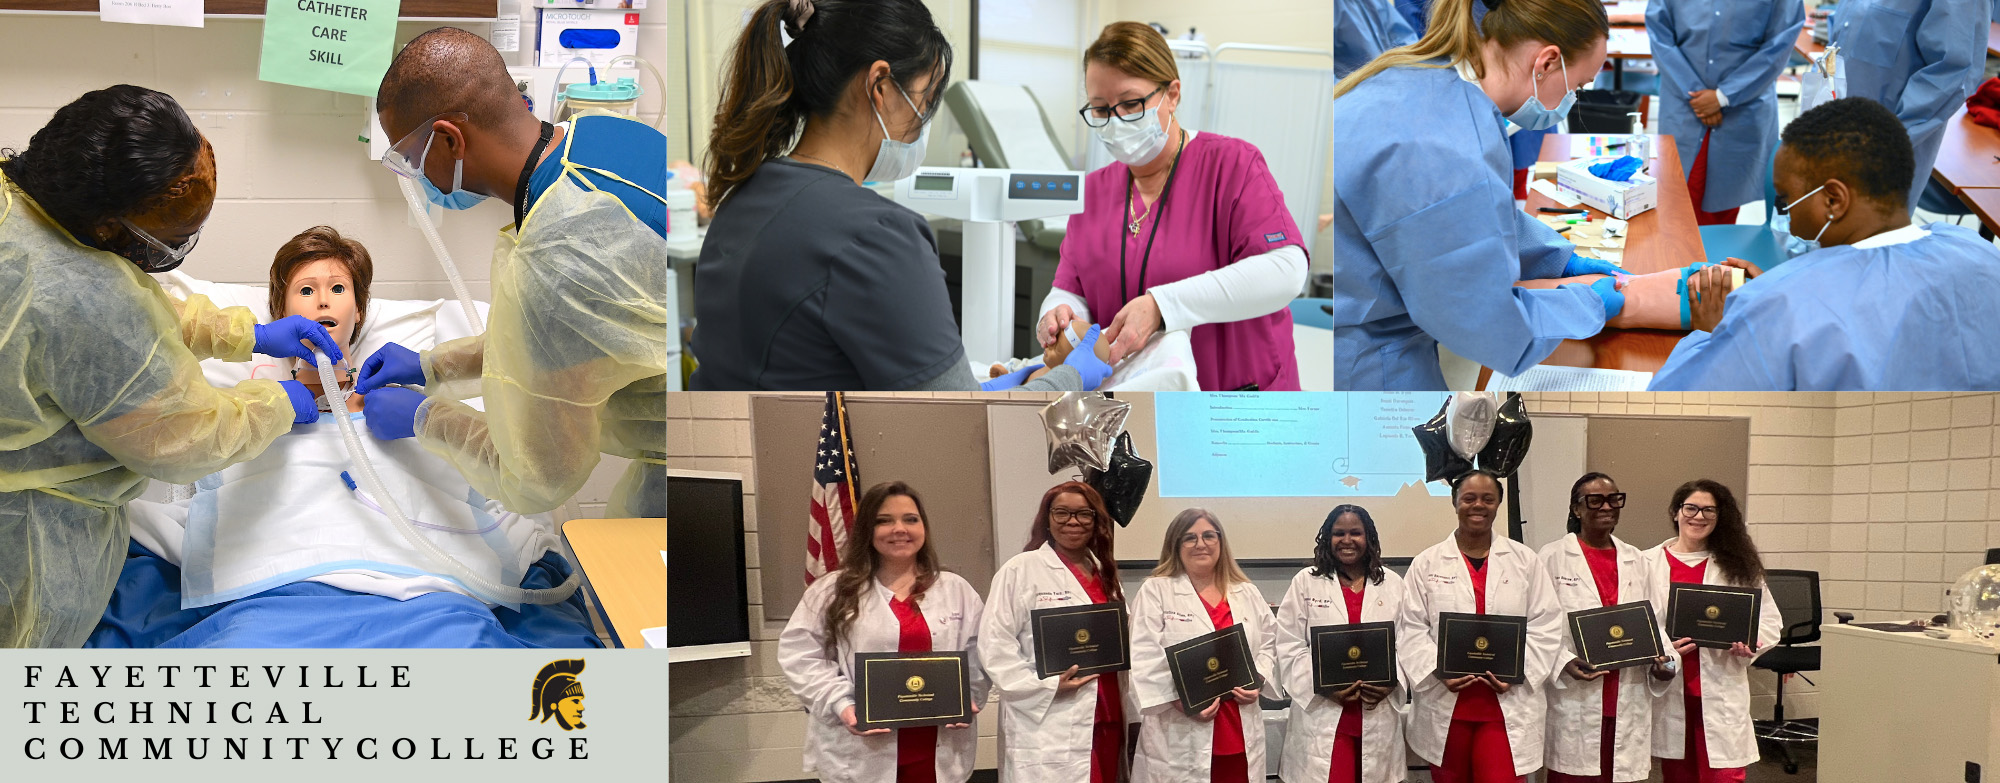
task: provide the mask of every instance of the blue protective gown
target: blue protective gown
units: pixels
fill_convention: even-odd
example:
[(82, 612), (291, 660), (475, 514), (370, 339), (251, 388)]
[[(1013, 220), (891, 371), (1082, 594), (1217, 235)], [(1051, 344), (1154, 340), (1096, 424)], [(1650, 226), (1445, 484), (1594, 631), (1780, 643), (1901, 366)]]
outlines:
[(1389, 49), (1415, 42), (1419, 36), (1388, 0), (1335, 0), (1335, 73), (1337, 79), (1360, 67)]
[(1514, 281), (1558, 277), (1575, 249), (1551, 229), (1516, 208), (1512, 196), (1512, 166), (1502, 114), (1481, 89), (1450, 68), (1403, 67), (1385, 70), (1335, 101), (1335, 387), (1350, 390), (1443, 390), (1446, 386), (1435, 355), (1440, 341), (1458, 355), (1514, 376), (1548, 356), (1562, 339), (1589, 337), (1602, 329), (1605, 315), (1598, 295), (1578, 285), (1542, 291), (1515, 288)]
[(1673, 136), (1685, 173), (1691, 173), (1707, 128), (1692, 111), (1687, 92), (1714, 88), (1728, 98), (1721, 124), (1710, 133), (1706, 192), (1700, 210), (1719, 213), (1762, 198), (1779, 132), (1774, 84), (1788, 62), (1805, 17), (1800, 0), (1652, 0), (1646, 14), (1647, 28), (1661, 77), (1659, 131)]
[(1763, 274), (1728, 296), (1722, 321), (1713, 333), (1696, 331), (1681, 340), (1650, 385), (1649, 390), (1827, 391), (1842, 390), (1988, 390), (2000, 388), (2000, 310), (1993, 307), (1993, 291), (2000, 290), (2000, 249), (1969, 229), (1942, 222), (1929, 225), (1931, 236), (1908, 243), (1868, 249), (1840, 246), (1803, 255)]
[(1895, 113), (1908, 131), (1915, 151), (1916, 168), (1908, 200), (1912, 211), (1930, 176), (1942, 142), (1944, 127), (1984, 77), (1985, 50), (1992, 10), (1986, 0), (1842, 0), (1832, 22), (1832, 42), (1838, 43), (1845, 58), (1849, 96), (1872, 98)]

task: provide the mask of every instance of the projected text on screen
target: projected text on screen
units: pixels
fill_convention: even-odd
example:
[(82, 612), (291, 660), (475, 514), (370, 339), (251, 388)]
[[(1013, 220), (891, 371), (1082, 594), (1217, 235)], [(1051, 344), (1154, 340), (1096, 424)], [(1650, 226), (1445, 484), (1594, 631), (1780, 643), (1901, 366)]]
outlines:
[[(1446, 397), (1445, 393), (1163, 393), (1155, 396), (1158, 489), (1161, 497), (1390, 497), (1409, 487), (1423, 484), (1424, 457), (1410, 430), (1436, 413)], [(1448, 493), (1441, 483), (1425, 487), (1431, 495), (1442, 496)]]

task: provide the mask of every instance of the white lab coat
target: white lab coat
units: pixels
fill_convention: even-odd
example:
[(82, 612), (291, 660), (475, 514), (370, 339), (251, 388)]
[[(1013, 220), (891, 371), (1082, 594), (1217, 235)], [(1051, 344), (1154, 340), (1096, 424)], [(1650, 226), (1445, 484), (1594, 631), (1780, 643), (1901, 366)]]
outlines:
[[(1523, 669), (1526, 681), (1498, 695), (1517, 775), (1526, 775), (1543, 766), (1547, 679), (1556, 665), (1564, 617), (1539, 557), (1524, 544), (1495, 535), (1486, 565), (1486, 613), (1525, 616), (1528, 620)], [(1466, 564), (1452, 536), (1415, 556), (1405, 575), (1405, 599), (1398, 617), (1398, 662), (1405, 680), (1415, 691), (1407, 733), (1410, 749), (1431, 765), (1441, 764), (1457, 696), (1435, 676), (1438, 615), (1442, 612), (1474, 613), (1478, 610)]]
[[(1724, 769), (1746, 767), (1760, 758), (1749, 708), (1748, 670), (1754, 659), (1739, 658), (1727, 650), (1698, 647), (1705, 738), (1711, 768)], [(1686, 749), (1685, 665), (1671, 682), (1669, 690), (1655, 700), (1653, 707), (1653, 755), (1665, 759), (1683, 759)], [(1664, 558), (1676, 556), (1665, 550), (1672, 538), (1647, 552), (1651, 598), (1665, 623), (1670, 621), (1663, 615), (1669, 605), (1671, 566)], [(1765, 584), (1751, 585), (1763, 591), (1758, 632), (1758, 655), (1775, 646), (1783, 627), (1781, 614)], [(1704, 574), (1703, 584), (1740, 586), (1720, 572), (1720, 568), (1711, 562)]]
[[(829, 783), (879, 783), (896, 779), (897, 733), (860, 738), (848, 732), (840, 716), (844, 709), (855, 704), (852, 671), (855, 652), (893, 652), (899, 648), (900, 625), (889, 605), (894, 593), (876, 581), (873, 594), (861, 597), (856, 617), (830, 659), (824, 650), (824, 613), (837, 579), (831, 574), (809, 586), (778, 640), (779, 664), (791, 688), (808, 714), (803, 769)], [(930, 628), (933, 651), (968, 651), (973, 704), (985, 704), (989, 685), (978, 658), (977, 639), (983, 601), (961, 576), (945, 571), (924, 594), (919, 606)], [(938, 781), (952, 783), (968, 780), (974, 766), (977, 732), (974, 728), (938, 730), (936, 772)]]
[[(1215, 631), (1204, 604), (1187, 576), (1147, 578), (1128, 607), (1132, 631), (1132, 665), (1130, 684), (1144, 717), (1131, 773), (1131, 783), (1206, 783), (1210, 778), (1215, 723), (1184, 715), (1174, 704), (1178, 699), (1166, 661), (1166, 647)], [(1235, 583), (1227, 593), (1233, 623), (1243, 626), (1257, 671), (1267, 690), (1276, 679), (1272, 614), (1269, 603), (1252, 583)], [(1260, 703), (1239, 706), (1248, 768), (1255, 776), (1265, 769), (1265, 730)]]
[[(1346, 602), (1341, 585), (1335, 576), (1316, 577), (1308, 567), (1294, 576), (1277, 612), (1275, 649), (1278, 671), (1291, 703), (1279, 778), (1290, 783), (1322, 783), (1329, 779), (1331, 754), (1343, 706), (1313, 690), (1310, 627), (1349, 624)], [(1362, 714), (1362, 783), (1396, 783), (1405, 779), (1406, 769), (1402, 722), (1407, 702), (1406, 679), (1399, 677), (1399, 683), (1381, 703)], [(1404, 581), (1400, 575), (1385, 569), (1382, 584), (1364, 583), (1361, 623), (1394, 622), (1404, 599)]]
[[(1577, 656), (1566, 613), (1602, 607), (1601, 597), (1578, 536), (1571, 534), (1542, 548), (1540, 556), (1565, 618), (1557, 664), (1550, 676), (1549, 709), (1551, 728), (1547, 737), (1547, 769), (1571, 775), (1590, 776), (1600, 775), (1603, 722), (1603, 680), (1585, 682), (1572, 679), (1563, 671), (1566, 664)], [(1649, 665), (1620, 669), (1612, 781), (1645, 781), (1650, 771), (1653, 699), (1668, 691), (1673, 682), (1654, 678)], [(1635, 546), (1613, 537), (1619, 576), (1616, 604), (1650, 599), (1649, 562)], [(1664, 630), (1665, 604), (1655, 605), (1656, 631), (1666, 650), (1672, 650)]]
[[(1089, 596), (1051, 545), (1014, 556), (997, 571), (988, 594), (993, 597), (981, 620), (979, 656), (1000, 701), (1000, 780), (1010, 783), (1088, 783), (1099, 685), (1094, 681), (1065, 695), (1057, 695), (1059, 678), (1036, 677), (1033, 625), (1028, 621), (1031, 610), (1091, 604)], [(1139, 715), (1125, 672), (1101, 675), (1120, 678), (1127, 724), (1138, 722)]]

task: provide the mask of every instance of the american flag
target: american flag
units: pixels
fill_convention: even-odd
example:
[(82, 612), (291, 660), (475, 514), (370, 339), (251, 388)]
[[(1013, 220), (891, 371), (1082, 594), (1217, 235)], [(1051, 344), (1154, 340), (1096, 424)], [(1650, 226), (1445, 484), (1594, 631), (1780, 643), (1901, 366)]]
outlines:
[(856, 487), (858, 479), (845, 419), (844, 399), (841, 392), (827, 392), (814, 468), (814, 488), (811, 496), (805, 575), (805, 583), (809, 586), (815, 579), (840, 569), (840, 554), (846, 543), (857, 501)]

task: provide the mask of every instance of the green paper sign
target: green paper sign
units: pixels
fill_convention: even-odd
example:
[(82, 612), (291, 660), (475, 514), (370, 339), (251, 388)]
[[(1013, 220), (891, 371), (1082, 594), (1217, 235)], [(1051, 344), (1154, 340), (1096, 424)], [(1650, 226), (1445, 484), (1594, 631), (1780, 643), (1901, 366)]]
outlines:
[(400, 0), (267, 0), (259, 80), (366, 96), (375, 95), (391, 60)]

